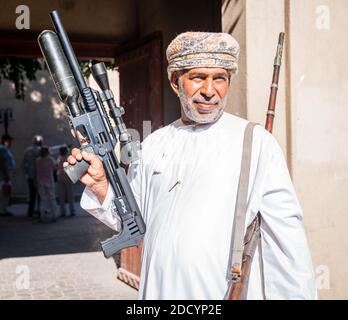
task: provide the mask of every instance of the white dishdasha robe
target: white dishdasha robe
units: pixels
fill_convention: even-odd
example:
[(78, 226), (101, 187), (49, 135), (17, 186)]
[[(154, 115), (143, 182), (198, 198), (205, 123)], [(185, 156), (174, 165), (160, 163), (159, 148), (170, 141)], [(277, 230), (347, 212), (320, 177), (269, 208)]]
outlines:
[[(143, 248), (139, 295), (139, 299), (224, 299), (228, 285), (227, 276), (232, 228), (241, 161), (244, 131), (248, 121), (225, 112), (216, 123), (203, 125), (184, 125), (180, 119), (171, 124), (152, 133), (143, 141), (141, 160), (131, 166), (127, 174), (147, 227)], [(246, 227), (260, 211), (261, 215), (261, 243), (254, 257), (249, 282), (248, 299), (316, 299), (317, 296), (311, 258), (303, 226), (303, 215), (280, 147), (273, 136), (260, 126), (256, 126), (254, 130)], [(120, 224), (112, 202), (114, 195), (110, 186), (107, 195), (101, 206), (94, 194), (86, 188), (81, 200), (82, 207), (111, 228), (119, 230)]]

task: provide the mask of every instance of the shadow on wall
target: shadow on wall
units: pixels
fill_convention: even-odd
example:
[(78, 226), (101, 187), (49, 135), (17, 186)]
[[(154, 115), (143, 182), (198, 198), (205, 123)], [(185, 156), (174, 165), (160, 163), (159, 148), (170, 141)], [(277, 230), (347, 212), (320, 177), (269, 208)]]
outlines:
[[(26, 81), (25, 100), (19, 100), (15, 98), (14, 87), (13, 83), (7, 81), (3, 81), (0, 87), (0, 108), (3, 109), (11, 108), (15, 120), (9, 123), (8, 129), (8, 133), (14, 137), (12, 148), (12, 152), (15, 158), (16, 164), (13, 179), (13, 190), (14, 196), (23, 195), (27, 194), (27, 185), (21, 165), (25, 149), (32, 144), (32, 138), (35, 134), (39, 134), (43, 135), (45, 143), (50, 146), (62, 144), (75, 144), (70, 132), (68, 120), (65, 115), (64, 106), (60, 101), (53, 83), (47, 70), (42, 71), (38, 71), (36, 75), (36, 81)], [(4, 132), (3, 124), (0, 130), (1, 136)]]

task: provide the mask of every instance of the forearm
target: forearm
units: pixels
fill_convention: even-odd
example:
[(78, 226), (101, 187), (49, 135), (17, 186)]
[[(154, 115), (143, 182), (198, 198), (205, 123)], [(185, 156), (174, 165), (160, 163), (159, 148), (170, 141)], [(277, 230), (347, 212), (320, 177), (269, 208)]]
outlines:
[(80, 204), (83, 209), (112, 229), (116, 231), (121, 231), (121, 221), (117, 213), (116, 209), (114, 205), (114, 194), (112, 189), (110, 185), (109, 185), (105, 196), (102, 202), (100, 200), (94, 192), (90, 188), (86, 187), (83, 193)]
[(100, 183), (90, 186), (89, 188), (94, 194), (98, 200), (101, 205), (102, 205), (106, 198), (108, 191), (109, 187), (109, 183), (106, 179), (105, 182)]

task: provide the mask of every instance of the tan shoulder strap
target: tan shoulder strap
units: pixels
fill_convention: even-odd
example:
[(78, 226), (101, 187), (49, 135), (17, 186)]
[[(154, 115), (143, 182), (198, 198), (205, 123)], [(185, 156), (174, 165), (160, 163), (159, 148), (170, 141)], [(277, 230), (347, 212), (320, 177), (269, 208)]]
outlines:
[(243, 148), (241, 165), (241, 169), (238, 187), (236, 206), (231, 241), (232, 251), (230, 257), (229, 271), (228, 277), (232, 282), (236, 282), (240, 280), (244, 246), (244, 234), (247, 204), (251, 159), (252, 148), (253, 130), (257, 123), (248, 122), (244, 134)]

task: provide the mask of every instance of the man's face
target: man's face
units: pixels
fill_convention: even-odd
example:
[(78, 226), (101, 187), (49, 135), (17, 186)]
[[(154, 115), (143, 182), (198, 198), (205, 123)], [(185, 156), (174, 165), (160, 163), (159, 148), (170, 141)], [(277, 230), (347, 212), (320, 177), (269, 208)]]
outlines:
[(229, 74), (224, 68), (194, 68), (189, 70), (180, 76), (177, 83), (177, 92), (179, 96), (182, 108), (182, 117), (184, 121), (203, 124), (214, 122), (220, 118), (226, 105), (228, 88), (229, 86)]

